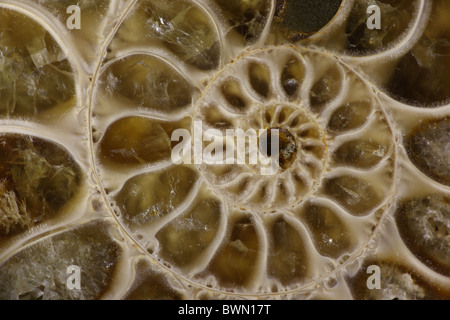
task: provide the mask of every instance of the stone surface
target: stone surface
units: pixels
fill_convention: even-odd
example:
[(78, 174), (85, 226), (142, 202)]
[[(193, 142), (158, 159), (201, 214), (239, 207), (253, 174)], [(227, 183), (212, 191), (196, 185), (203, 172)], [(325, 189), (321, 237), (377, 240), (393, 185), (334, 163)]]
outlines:
[[(448, 66), (448, 0), (317, 1), (151, 0), (80, 1), (81, 29), (67, 30), (67, 1), (0, 0), (0, 297), (7, 299), (236, 299), (447, 299), (450, 295), (448, 239)], [(244, 151), (246, 160), (259, 151), (263, 160), (271, 156), (283, 169), (267, 175), (268, 163), (210, 164), (174, 164), (170, 157), (178, 142), (170, 138), (177, 128), (193, 135), (195, 121), (202, 121), (202, 133), (214, 127), (230, 143), (238, 143), (226, 129), (254, 130), (263, 147)], [(382, 30), (365, 30), (366, 7), (369, 3), (379, 5), (382, 12)], [(82, 290), (67, 290), (65, 283), (69, 264), (81, 267)], [(278, 154), (268, 147), (269, 138), (258, 130), (278, 128), (282, 143)], [(367, 285), (369, 265), (381, 268), (381, 289), (371, 291)], [(203, 141), (202, 148), (213, 145)]]

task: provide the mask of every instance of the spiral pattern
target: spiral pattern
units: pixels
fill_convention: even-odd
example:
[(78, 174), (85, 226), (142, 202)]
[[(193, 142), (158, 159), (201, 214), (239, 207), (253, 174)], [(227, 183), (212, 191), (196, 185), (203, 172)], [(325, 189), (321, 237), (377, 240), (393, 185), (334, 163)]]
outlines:
[[(149, 0), (78, 1), (83, 23), (81, 29), (67, 29), (69, 1), (0, 0), (0, 299), (198, 299), (259, 298), (319, 299), (338, 298), (373, 299), (445, 299), (450, 297), (449, 226), (449, 116), (449, 27), (450, 7), (447, 0), (385, 1), (339, 0), (319, 5), (317, 1)], [(174, 136), (181, 131), (194, 138), (185, 145), (196, 151), (195, 135), (201, 133), (200, 150), (215, 151), (213, 141), (239, 148), (235, 133), (255, 132), (256, 149), (245, 148), (240, 162), (213, 164), (193, 158), (176, 164), (171, 157), (179, 145)], [(67, 269), (71, 265), (79, 266), (89, 281), (83, 281), (79, 290), (66, 289)], [(367, 5), (378, 5), (384, 28), (367, 28)], [(366, 280), (371, 266), (378, 266), (382, 275), (381, 290), (369, 290)], [(257, 160), (275, 159), (279, 169), (271, 174), (261, 174), (271, 163), (248, 161), (257, 153)], [(280, 143), (278, 153), (270, 148), (275, 135)]]

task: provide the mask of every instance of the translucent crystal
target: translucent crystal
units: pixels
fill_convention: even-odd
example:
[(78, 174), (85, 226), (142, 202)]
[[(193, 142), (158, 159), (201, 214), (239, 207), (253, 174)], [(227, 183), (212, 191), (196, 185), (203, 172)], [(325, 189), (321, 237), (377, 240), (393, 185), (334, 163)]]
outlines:
[(301, 214), (301, 217), (306, 224), (315, 242), (316, 247), (320, 254), (336, 258), (351, 250), (354, 244), (352, 243), (351, 236), (345, 224), (340, 219), (337, 214), (328, 208), (308, 203)]
[[(444, 295), (445, 300), (445, 293), (439, 292), (424, 279), (404, 266), (388, 261), (371, 261), (364, 262), (364, 264), (354, 278), (347, 278), (354, 298), (358, 300), (431, 300), (438, 299)], [(369, 289), (367, 285), (367, 281), (369, 275), (367, 271), (368, 266), (376, 266), (380, 268), (380, 289)]]
[[(101, 223), (91, 223), (82, 227), (47, 238), (32, 244), (13, 256), (0, 266), (0, 299), (5, 300), (64, 300), (97, 299), (101, 298), (111, 284), (120, 251), (119, 246), (110, 238), (108, 225)], [(75, 289), (70, 291), (66, 286), (68, 277), (67, 268), (72, 265), (80, 266), (81, 273), (81, 290)]]
[(249, 71), (250, 83), (255, 91), (260, 95), (265, 98), (267, 98), (270, 92), (270, 84), (271, 80), (269, 71), (267, 67), (261, 64), (255, 63), (249, 63)]
[(253, 224), (249, 218), (243, 217), (230, 225), (229, 234), (222, 247), (217, 252), (214, 258), (208, 268), (208, 272), (212, 273), (219, 280), (220, 284), (227, 287), (242, 286), (248, 285), (255, 268), (254, 268), (259, 249), (258, 238)]
[(72, 30), (72, 34), (79, 40), (90, 41), (92, 45), (96, 44), (94, 40), (100, 35), (101, 28), (99, 26), (103, 21), (111, 2), (108, 0), (79, 0), (75, 3), (71, 0), (37, 0), (36, 2), (47, 9), (52, 14), (65, 25), (69, 16), (67, 9), (72, 5), (76, 5), (80, 8), (81, 16), (81, 28)]
[[(414, 1), (404, 0), (357, 0), (353, 7), (346, 26), (347, 46), (347, 51), (352, 54), (357, 55), (365, 55), (379, 51), (392, 45), (408, 30), (415, 7)], [(370, 15), (367, 12), (367, 8), (371, 5), (377, 5), (380, 9), (380, 13), (382, 29), (371, 29), (367, 27), (367, 22)]]
[(171, 137), (173, 131), (179, 129), (190, 129), (190, 120), (186, 119), (176, 122), (170, 122), (158, 121), (141, 117), (128, 117), (118, 120), (109, 126), (100, 142), (100, 154), (104, 162), (116, 166), (127, 167), (152, 163), (156, 163), (160, 161), (169, 160), (171, 156), (171, 152), (173, 145)]
[(450, 118), (447, 117), (441, 120), (427, 122), (417, 127), (413, 133), (408, 138), (406, 143), (408, 155), (411, 160), (420, 170), (433, 179), (443, 184), (450, 185)]
[(150, 33), (150, 34), (162, 40), (176, 53), (184, 60), (193, 64), (203, 69), (211, 69), (216, 67), (218, 63), (217, 57), (213, 52), (219, 50), (216, 46), (216, 38), (211, 23), (205, 15), (197, 8), (184, 1), (177, 1), (167, 2), (151, 2), (149, 9), (151, 13), (151, 18), (145, 23)]
[(201, 258), (201, 255), (214, 239), (218, 231), (221, 213), (221, 204), (213, 199), (206, 199), (201, 201), (191, 208), (188, 213), (176, 219), (157, 233), (156, 238), (163, 244), (161, 252), (162, 257), (180, 267), (188, 266)]
[(368, 214), (366, 213), (377, 206), (381, 200), (380, 195), (376, 193), (372, 185), (366, 181), (355, 177), (347, 176), (342, 176), (327, 180), (325, 184), (325, 190), (326, 194), (332, 197), (336, 201), (346, 208), (352, 214), (358, 216)]
[(179, 206), (186, 198), (196, 182), (198, 175), (195, 171), (187, 167), (181, 166), (175, 166), (167, 170), (161, 172), (149, 173), (134, 177), (127, 181), (122, 189), (116, 197), (117, 202), (128, 223), (140, 225), (153, 221), (169, 213)]
[(156, 271), (151, 263), (146, 260), (140, 260), (136, 266), (136, 279), (129, 291), (125, 294), (124, 299), (129, 300), (180, 300), (184, 297), (171, 286), (167, 279), (167, 275), (161, 272)]
[(81, 182), (81, 170), (67, 151), (53, 143), (34, 137), (11, 134), (2, 134), (0, 138), (0, 201), (3, 205), (0, 209), (0, 236), (25, 230), (42, 221), (49, 218), (58, 213), (71, 198), (76, 194)]
[(136, 11), (125, 20), (118, 32), (116, 39), (112, 42), (110, 50), (114, 51), (116, 46), (120, 47), (125, 43), (137, 46), (141, 46), (144, 44), (152, 44), (156, 41), (161, 41), (162, 44), (176, 55), (183, 61), (205, 70), (215, 69), (219, 64), (221, 54), (219, 45), (218, 36), (213, 22), (210, 18), (200, 7), (189, 1), (182, 0), (164, 1), (146, 1), (140, 1)]
[(31, 218), (27, 213), (26, 208), (26, 204), (22, 201), (18, 200), (16, 195), (14, 191), (10, 190), (6, 190), (5, 183), (1, 183), (0, 186), (0, 234), (8, 234), (16, 229), (27, 229), (33, 225), (33, 222)]
[(9, 10), (0, 9), (0, 67), (0, 116), (30, 116), (40, 114), (47, 110), (61, 106), (63, 112), (74, 105), (75, 87), (72, 69), (62, 50), (49, 33), (38, 24), (29, 18)]
[(416, 198), (403, 202), (396, 214), (396, 219), (402, 238), (413, 253), (429, 267), (448, 276), (450, 276), (450, 198), (437, 194), (421, 198)]
[(121, 99), (125, 98), (128, 99), (124, 104), (129, 108), (133, 107), (147, 109), (168, 114), (177, 112), (188, 106), (192, 101), (195, 90), (193, 86), (186, 81), (177, 71), (161, 59), (145, 55), (136, 54), (127, 57), (112, 64), (103, 75), (104, 90), (105, 94)]
[(330, 119), (328, 124), (328, 128), (333, 132), (340, 133), (354, 129), (355, 129), (363, 125), (368, 119), (368, 115), (370, 114), (371, 110), (370, 101), (359, 101), (357, 102), (348, 103), (338, 108), (332, 115)]
[(350, 165), (359, 168), (370, 168), (378, 164), (385, 155), (387, 151), (387, 146), (376, 142), (377, 141), (372, 140), (364, 141), (359, 140), (355, 141), (350, 141), (345, 143), (338, 148), (333, 155), (334, 161), (341, 165)]
[(341, 83), (340, 74), (338, 69), (333, 67), (325, 73), (326, 74), (316, 81), (311, 89), (310, 94), (310, 101), (312, 110), (316, 112), (320, 112), (324, 107), (328, 103), (337, 96), (340, 89)]
[(240, 83), (236, 80), (232, 79), (227, 79), (222, 86), (222, 93), (226, 99), (229, 104), (234, 108), (240, 111), (242, 111), (248, 107), (248, 103), (246, 98), (242, 91)]
[(308, 258), (305, 249), (304, 242), (298, 231), (288, 223), (282, 219), (278, 219), (272, 224), (270, 231), (270, 252), (268, 260), (268, 274), (280, 280), (283, 285), (287, 285), (293, 282), (299, 282), (305, 278), (308, 268)]
[(449, 102), (450, 96), (450, 50), (450, 26), (448, 23), (450, 16), (450, 6), (447, 0), (435, 0), (433, 3), (432, 16), (421, 38), (411, 51), (402, 58), (394, 70), (393, 75), (387, 85), (389, 92), (395, 97), (406, 101), (407, 103), (424, 107), (435, 107)]
[(245, 42), (250, 43), (254, 42), (260, 35), (264, 28), (266, 22), (269, 17), (270, 7), (270, 1), (264, 0), (214, 0), (223, 10), (231, 27), (244, 38)]

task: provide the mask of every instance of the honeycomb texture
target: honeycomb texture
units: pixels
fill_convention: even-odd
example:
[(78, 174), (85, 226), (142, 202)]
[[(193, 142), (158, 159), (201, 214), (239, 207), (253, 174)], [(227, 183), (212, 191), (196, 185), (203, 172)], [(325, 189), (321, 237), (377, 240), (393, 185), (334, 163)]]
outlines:
[[(66, 11), (73, 1), (41, 0), (0, 0), (0, 299), (450, 299), (450, 2), (446, 0), (349, 0), (321, 2), (305, 0), (169, 0), (80, 0), (81, 29), (70, 29), (66, 23), (71, 14)], [(256, 137), (261, 150), (244, 149), (242, 163), (213, 164), (196, 158), (176, 163), (170, 158), (179, 143), (172, 138), (178, 129), (204, 137), (199, 146), (213, 155), (219, 142), (239, 148), (230, 131), (250, 132), (277, 128), (280, 142), (277, 173), (261, 174), (271, 165), (246, 161), (255, 153), (265, 160), (271, 156), (269, 132)], [(81, 269), (81, 288), (67, 288), (67, 267), (74, 265)], [(380, 7), (381, 29), (369, 29), (366, 24), (370, 4)], [(369, 289), (367, 280), (372, 266), (378, 266), (381, 273), (381, 289)]]

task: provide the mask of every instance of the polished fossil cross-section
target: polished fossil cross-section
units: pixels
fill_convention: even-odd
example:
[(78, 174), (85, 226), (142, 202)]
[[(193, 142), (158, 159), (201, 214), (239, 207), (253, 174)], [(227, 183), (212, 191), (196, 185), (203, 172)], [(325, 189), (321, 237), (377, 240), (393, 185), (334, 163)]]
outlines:
[[(0, 299), (334, 299), (450, 299), (450, 163), (449, 159), (450, 131), (450, 53), (449, 4), (447, 0), (337, 0), (323, 1), (301, 0), (80, 0), (75, 4), (68, 0), (0, 0)], [(260, 174), (263, 164), (246, 161), (223, 164), (172, 160), (178, 129), (193, 136), (197, 129), (238, 144), (227, 132), (259, 132), (256, 152), (277, 162), (281, 169), (269, 175)], [(200, 149), (208, 146), (209, 141), (200, 141)], [(272, 148), (272, 141), (278, 140), (278, 149)], [(243, 160), (252, 156), (246, 148)]]

